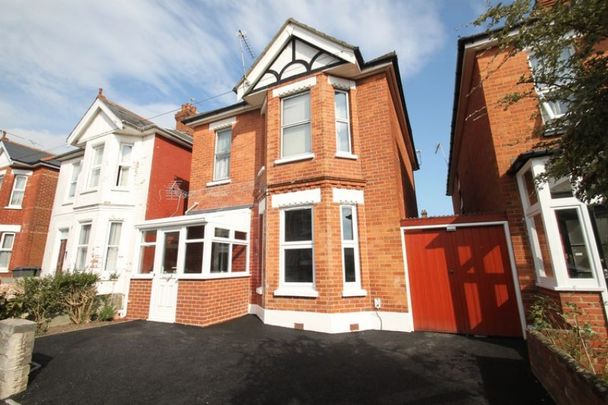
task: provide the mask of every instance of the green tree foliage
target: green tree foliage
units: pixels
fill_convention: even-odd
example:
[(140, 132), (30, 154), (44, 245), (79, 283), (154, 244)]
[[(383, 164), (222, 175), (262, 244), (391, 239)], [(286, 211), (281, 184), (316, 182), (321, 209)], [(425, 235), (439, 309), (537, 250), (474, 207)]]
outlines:
[[(534, 84), (537, 88), (552, 89), (543, 94), (546, 102), (568, 102), (567, 114), (552, 120), (545, 120), (544, 133), (562, 135), (547, 138), (547, 145), (555, 150), (549, 161), (546, 175), (557, 178), (571, 175), (575, 180), (576, 196), (586, 202), (608, 200), (608, 55), (600, 49), (608, 49), (608, 0), (557, 0), (552, 6), (540, 6), (533, 0), (514, 0), (511, 4), (505, 5), (501, 3), (491, 7), (474, 21), (474, 25), (485, 27), (489, 34), (510, 57), (521, 51), (527, 51), (536, 62), (532, 74), (523, 75), (518, 82)], [(533, 90), (516, 92), (505, 95), (502, 101), (506, 108), (526, 97), (538, 97), (537, 92)], [(564, 54), (565, 49), (574, 50), (571, 54)]]

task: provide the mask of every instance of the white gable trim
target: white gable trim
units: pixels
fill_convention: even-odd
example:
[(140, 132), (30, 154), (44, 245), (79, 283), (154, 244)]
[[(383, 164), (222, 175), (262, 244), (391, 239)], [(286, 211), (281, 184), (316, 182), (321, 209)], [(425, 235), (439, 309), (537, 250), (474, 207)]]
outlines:
[(354, 81), (337, 77), (333, 76), (328, 76), (328, 83), (334, 87), (334, 88), (347, 91), (356, 88), (356, 84)]
[(213, 122), (209, 124), (209, 129), (212, 130), (218, 130), (232, 127), (236, 122), (236, 117), (231, 117), (225, 119)]
[(292, 35), (305, 41), (328, 53), (348, 62), (357, 65), (357, 60), (353, 50), (294, 24), (292, 23), (286, 25), (270, 46), (266, 52), (254, 66), (242, 82), (238, 85), (237, 92), (238, 99), (242, 99), (247, 90), (261, 78), (273, 62), (275, 58), (281, 51)]
[(279, 208), (290, 207), (314, 204), (321, 202), (321, 192), (319, 188), (314, 189), (306, 190), (272, 195), (271, 199), (272, 203), (272, 208)]
[(124, 126), (121, 120), (98, 98), (95, 101), (87, 111), (67, 138), (67, 143), (74, 146), (78, 144), (78, 140), (82, 135), (95, 117), (98, 111), (101, 111), (108, 116), (111, 121), (115, 126), (117, 130), (122, 130)]
[(8, 152), (5, 147), (4, 143), (0, 142), (0, 146), (1, 148), (0, 152), (0, 156), (4, 155), (5, 156), (7, 161), (7, 165), (5, 166), (12, 166), (13, 162)]
[(314, 76), (309, 78), (277, 88), (273, 90), (273, 97), (283, 97), (291, 95), (311, 88), (315, 86), (317, 82), (316, 77)]
[(333, 202), (340, 204), (364, 204), (364, 194), (363, 190), (350, 189), (332, 188), (333, 198)]

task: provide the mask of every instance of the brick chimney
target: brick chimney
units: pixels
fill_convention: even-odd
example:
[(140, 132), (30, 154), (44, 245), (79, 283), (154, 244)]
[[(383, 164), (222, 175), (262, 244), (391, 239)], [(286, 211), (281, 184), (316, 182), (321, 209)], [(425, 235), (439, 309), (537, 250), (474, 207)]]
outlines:
[(184, 124), (183, 125), (182, 120), (197, 113), (197, 109), (193, 104), (189, 103), (181, 104), (181, 109), (175, 115), (176, 125), (176, 129), (180, 131), (185, 132), (192, 136), (193, 130)]

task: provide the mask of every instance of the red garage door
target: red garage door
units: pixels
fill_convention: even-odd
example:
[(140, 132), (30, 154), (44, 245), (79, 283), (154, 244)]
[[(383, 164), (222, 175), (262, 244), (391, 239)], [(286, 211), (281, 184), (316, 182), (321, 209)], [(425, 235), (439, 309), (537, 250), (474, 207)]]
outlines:
[(451, 227), (452, 228), (406, 229), (405, 238), (414, 324), (415, 330), (448, 332), (492, 336), (522, 336), (522, 331), (503, 225), (495, 225)]

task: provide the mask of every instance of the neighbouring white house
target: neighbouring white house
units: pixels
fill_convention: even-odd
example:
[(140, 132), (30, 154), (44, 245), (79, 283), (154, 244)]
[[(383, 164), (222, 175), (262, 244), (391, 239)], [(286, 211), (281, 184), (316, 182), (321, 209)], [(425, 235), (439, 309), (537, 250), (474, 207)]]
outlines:
[[(100, 89), (100, 93), (68, 137), (67, 143), (77, 149), (56, 157), (61, 165), (42, 267), (43, 276), (60, 272), (87, 271), (98, 273), (101, 279), (98, 289), (100, 294), (120, 294), (124, 296), (128, 293), (130, 274), (134, 271), (139, 233), (134, 226), (147, 220), (182, 215), (187, 206), (187, 191), (190, 172), (192, 137), (185, 131), (162, 128), (106, 98)], [(195, 112), (193, 105), (184, 105), (176, 117)]]

